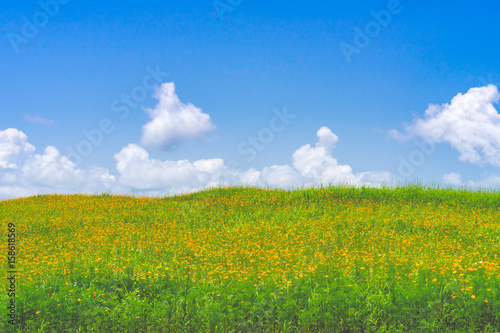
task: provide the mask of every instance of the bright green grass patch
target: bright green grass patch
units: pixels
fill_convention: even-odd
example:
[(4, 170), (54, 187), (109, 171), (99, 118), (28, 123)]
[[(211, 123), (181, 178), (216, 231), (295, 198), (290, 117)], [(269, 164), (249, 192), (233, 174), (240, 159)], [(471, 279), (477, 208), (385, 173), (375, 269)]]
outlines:
[(216, 188), (188, 195), (160, 198), (101, 195), (46, 195), (0, 202), (0, 220), (5, 231), (9, 223), (15, 223), (17, 265), (16, 308), (19, 324), (15, 329), (7, 323), (8, 292), (0, 294), (0, 303), (5, 310), (0, 331), (25, 332), (417, 332), (489, 332), (500, 331), (500, 193), (435, 188), (414, 185), (394, 188), (330, 187), (289, 191), (246, 187)]

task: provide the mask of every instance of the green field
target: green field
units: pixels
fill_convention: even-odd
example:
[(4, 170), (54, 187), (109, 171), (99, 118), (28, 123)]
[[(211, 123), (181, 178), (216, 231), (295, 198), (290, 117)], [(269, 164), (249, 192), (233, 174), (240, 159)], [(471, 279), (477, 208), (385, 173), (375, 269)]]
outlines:
[[(0, 202), (0, 218), (5, 240), (10, 222), (15, 226), (16, 254), (16, 311), (18, 326), (8, 324), (9, 298), (6, 289), (0, 296), (3, 311), (0, 331), (5, 332), (449, 332), (500, 332), (500, 193), (407, 186), (393, 188), (330, 187), (289, 191), (243, 187), (219, 188), (181, 196), (156, 198), (110, 195), (43, 195)], [(4, 276), (7, 270), (7, 258), (4, 254)]]

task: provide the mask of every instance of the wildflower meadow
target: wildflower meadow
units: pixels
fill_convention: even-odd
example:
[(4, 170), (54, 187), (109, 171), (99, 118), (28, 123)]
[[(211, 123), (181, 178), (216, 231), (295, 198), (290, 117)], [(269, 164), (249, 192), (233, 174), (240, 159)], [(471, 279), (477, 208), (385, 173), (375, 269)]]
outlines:
[(390, 188), (335, 186), (292, 190), (234, 187), (214, 188), (192, 194), (161, 198), (104, 194), (96, 195), (44, 195), (0, 201), (0, 218), (5, 240), (9, 222), (16, 227), (16, 325), (9, 324), (7, 317), (8, 293), (2, 292), (0, 299), (4, 312), (0, 326), (1, 332), (448, 332), (500, 332), (500, 192), (409, 186)]

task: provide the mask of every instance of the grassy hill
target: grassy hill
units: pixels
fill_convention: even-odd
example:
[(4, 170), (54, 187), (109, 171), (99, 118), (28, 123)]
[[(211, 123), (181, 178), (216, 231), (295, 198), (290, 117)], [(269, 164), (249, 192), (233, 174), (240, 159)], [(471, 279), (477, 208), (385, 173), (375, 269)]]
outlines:
[(4, 230), (15, 228), (16, 285), (15, 308), (18, 324), (15, 328), (5, 320), (11, 298), (5, 291), (0, 297), (5, 314), (0, 324), (0, 331), (27, 332), (181, 332), (323, 332), (500, 331), (500, 193), (406, 186), (395, 188), (332, 187), (289, 191), (239, 187), (214, 189), (182, 196), (155, 198), (112, 195), (45, 195), (0, 202), (0, 219)]

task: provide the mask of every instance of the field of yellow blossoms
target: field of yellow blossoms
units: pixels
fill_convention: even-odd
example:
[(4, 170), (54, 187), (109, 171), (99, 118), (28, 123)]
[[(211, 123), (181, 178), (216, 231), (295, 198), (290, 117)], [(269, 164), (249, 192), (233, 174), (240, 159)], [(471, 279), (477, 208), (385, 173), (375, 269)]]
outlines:
[(0, 202), (0, 218), (5, 240), (9, 223), (15, 224), (17, 253), (16, 296), (17, 325), (8, 324), (6, 307), (10, 299), (5, 290), (0, 297), (4, 314), (0, 326), (2, 332), (377, 332), (500, 332), (500, 193), (430, 188), (409, 186), (394, 188), (331, 187), (290, 191), (242, 187), (218, 188), (181, 196), (158, 198), (111, 195), (43, 195)]

